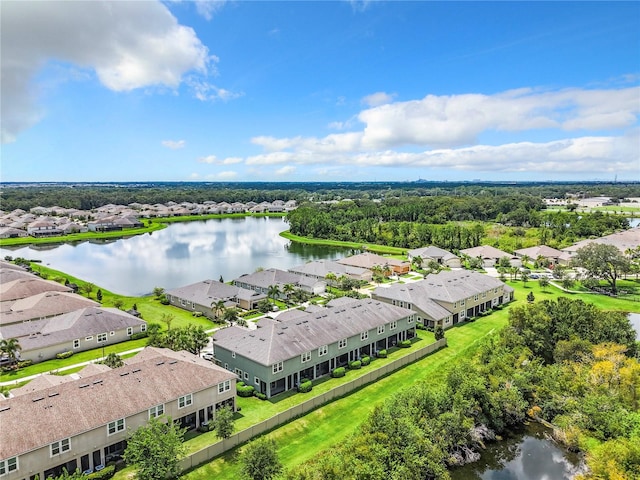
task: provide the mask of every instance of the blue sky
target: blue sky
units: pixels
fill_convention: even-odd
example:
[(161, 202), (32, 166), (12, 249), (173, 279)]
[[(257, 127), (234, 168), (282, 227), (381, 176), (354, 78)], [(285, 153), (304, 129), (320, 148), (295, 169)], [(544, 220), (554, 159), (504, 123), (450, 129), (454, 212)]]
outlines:
[(42, 2), (2, 0), (1, 7), (2, 83), (0, 180), (5, 181), (327, 181), (419, 180), (640, 180), (640, 2), (354, 2), (344, 1), (298, 2), (232, 1)]

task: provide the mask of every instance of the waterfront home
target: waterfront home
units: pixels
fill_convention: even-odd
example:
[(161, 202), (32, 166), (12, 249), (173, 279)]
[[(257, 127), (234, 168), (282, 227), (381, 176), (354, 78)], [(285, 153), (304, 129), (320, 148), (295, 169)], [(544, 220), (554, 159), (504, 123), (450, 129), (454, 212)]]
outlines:
[(409, 250), (407, 254), (409, 261), (413, 261), (414, 258), (419, 257), (422, 259), (422, 265), (426, 266), (430, 261), (434, 261), (441, 265), (452, 268), (457, 268), (461, 267), (460, 257), (448, 251), (435, 246), (428, 246), (426, 247)]
[(3, 480), (18, 480), (61, 476), (64, 468), (69, 472), (81, 471), (87, 473), (100, 470), (110, 461), (117, 458), (125, 451), (128, 435), (155, 417), (169, 416), (183, 427), (194, 428), (215, 418), (215, 412), (223, 406), (228, 405), (235, 410), (236, 375), (188, 352), (148, 347), (127, 361), (123, 367), (112, 369), (91, 365), (77, 373), (62, 377), (52, 382), (35, 380), (24, 387), (13, 390), (6, 399), (0, 394), (0, 470)]
[(229, 285), (215, 280), (205, 280), (196, 283), (166, 291), (165, 295), (167, 299), (173, 305), (186, 310), (194, 312), (200, 312), (209, 318), (214, 318), (222, 312), (216, 312), (217, 305), (221, 300), (226, 308), (236, 307), (246, 310), (256, 309), (257, 303), (266, 298), (266, 294), (259, 293), (252, 290), (233, 285)]
[(572, 256), (567, 252), (561, 251), (545, 245), (531, 247), (513, 251), (515, 255), (521, 259), (526, 256), (533, 262), (541, 262), (545, 265), (540, 265), (547, 267), (557, 265), (569, 265)]
[(520, 267), (522, 263), (518, 257), (488, 245), (484, 245), (476, 247), (460, 250), (460, 254), (461, 256), (465, 255), (471, 258), (481, 258), (484, 267), (496, 267), (500, 259), (505, 257), (509, 259), (510, 265)]
[(339, 263), (346, 265), (373, 270), (378, 267), (382, 268), (385, 274), (393, 274), (400, 275), (408, 273), (410, 270), (411, 266), (410, 262), (398, 260), (390, 257), (386, 257), (368, 252), (347, 257), (338, 260)]
[(328, 274), (333, 274), (337, 278), (344, 276), (356, 280), (370, 282), (372, 279), (372, 271), (365, 268), (356, 267), (349, 265), (345, 265), (335, 261), (329, 260), (316, 260), (288, 269), (289, 272), (302, 275), (319, 280), (325, 280)]
[(444, 271), (435, 274), (429, 274), (422, 280), (406, 284), (393, 284), (386, 288), (378, 287), (372, 293), (372, 299), (378, 300), (413, 310), (417, 315), (417, 320), (426, 326), (447, 328), (512, 300), (514, 289), (495, 278), (478, 272), (462, 270)]
[(285, 289), (285, 285), (292, 285), (295, 289), (300, 289), (310, 294), (317, 295), (324, 292), (326, 288), (326, 282), (302, 275), (272, 268), (253, 273), (243, 275), (234, 280), (233, 284), (240, 287), (252, 290), (261, 294), (268, 295), (270, 287), (277, 286), (279, 290), (278, 298), (282, 299), (286, 298)]
[(327, 308), (314, 308), (309, 311), (293, 310), (283, 312), (274, 319), (267, 318), (259, 319), (256, 330), (233, 326), (217, 331), (214, 335), (214, 356), (217, 363), (234, 372), (246, 383), (269, 398), (277, 394), (294, 388), (304, 379), (312, 380), (327, 375), (334, 369), (366, 356), (370, 356), (415, 336), (415, 314), (410, 310), (372, 299), (359, 300), (344, 297), (331, 302)]

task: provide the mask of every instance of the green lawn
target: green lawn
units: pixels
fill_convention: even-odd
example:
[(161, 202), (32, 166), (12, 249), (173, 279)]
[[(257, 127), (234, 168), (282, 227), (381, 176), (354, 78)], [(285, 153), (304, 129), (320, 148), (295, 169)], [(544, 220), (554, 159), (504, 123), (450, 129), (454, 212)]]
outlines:
[(360, 242), (351, 242), (332, 240), (320, 239), (303, 237), (292, 234), (288, 230), (280, 233), (281, 236), (297, 243), (323, 245), (365, 250), (381, 254), (405, 255), (407, 249), (404, 248), (373, 244), (364, 244)]

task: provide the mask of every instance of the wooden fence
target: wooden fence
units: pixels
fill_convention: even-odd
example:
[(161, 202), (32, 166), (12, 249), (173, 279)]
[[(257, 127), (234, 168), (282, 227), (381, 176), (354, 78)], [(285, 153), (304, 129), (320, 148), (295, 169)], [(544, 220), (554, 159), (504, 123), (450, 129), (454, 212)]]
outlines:
[(270, 418), (241, 431), (228, 438), (212, 444), (205, 448), (190, 454), (181, 461), (181, 467), (183, 471), (200, 465), (249, 440), (284, 424), (342, 396), (350, 392), (375, 381), (393, 372), (448, 345), (445, 337), (431, 344), (416, 350), (386, 365), (372, 371), (349, 382), (336, 387), (331, 390), (292, 407)]

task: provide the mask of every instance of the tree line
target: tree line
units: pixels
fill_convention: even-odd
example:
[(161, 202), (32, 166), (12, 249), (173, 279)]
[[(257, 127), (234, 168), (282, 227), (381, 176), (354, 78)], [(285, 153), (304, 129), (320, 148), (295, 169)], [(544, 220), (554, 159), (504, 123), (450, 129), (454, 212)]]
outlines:
[(569, 448), (576, 450), (588, 449), (587, 464), (590, 469), (582, 478), (640, 478), (640, 364), (636, 356), (635, 333), (624, 314), (602, 311), (579, 300), (560, 298), (512, 309), (507, 327), (497, 335), (484, 342), (473, 359), (453, 366), (442, 385), (419, 383), (399, 392), (376, 408), (355, 433), (341, 443), (286, 473), (287, 480), (376, 479), (449, 479), (449, 468), (476, 460), (487, 442), (520, 426), (527, 417), (541, 418), (555, 425), (554, 436)]

